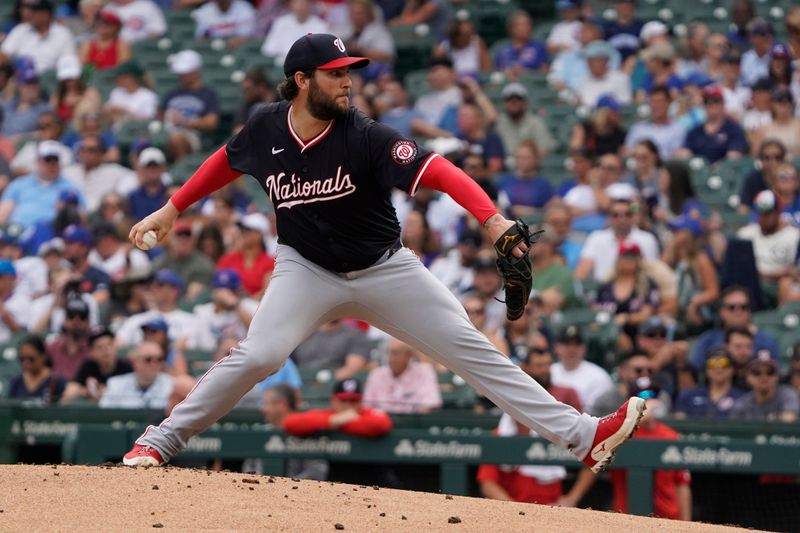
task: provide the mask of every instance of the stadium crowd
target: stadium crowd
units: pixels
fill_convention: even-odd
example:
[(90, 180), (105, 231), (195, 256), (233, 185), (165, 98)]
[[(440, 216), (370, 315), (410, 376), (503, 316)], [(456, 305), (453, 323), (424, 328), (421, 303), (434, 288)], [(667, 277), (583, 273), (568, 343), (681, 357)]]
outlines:
[[(488, 41), (467, 2), (452, 0), (95, 0), (17, 0), (0, 29), (0, 342), (19, 347), (13, 372), (4, 371), (6, 396), (52, 403), (97, 402), (100, 407), (167, 409), (187, 393), (195, 379), (244, 335), (270, 279), (277, 240), (274, 217), (253, 177), (244, 177), (186, 212), (162, 246), (145, 253), (126, 241), (130, 225), (160, 207), (201, 161), (264, 104), (277, 100), (275, 76), (292, 41), (311, 31), (341, 35), (350, 54), (370, 57), (371, 67), (353, 73), (352, 105), (454, 161), (486, 191), (504, 213), (544, 227), (544, 236), (532, 249), (535, 291), (523, 319), (508, 324), (491, 244), (457, 203), (430, 190), (392, 196), (406, 245), (461, 301), (474, 326), (556, 397), (590, 413), (603, 416), (631, 394), (645, 395), (653, 413), (640, 438), (677, 438), (659, 417), (721, 417), (796, 422), (800, 409), (800, 336), (796, 335), (800, 296), (800, 177), (800, 6), (791, 7), (774, 23), (765, 3), (735, 0), (719, 25), (697, 19), (678, 24), (638, 14), (646, 2), (558, 0), (549, 21), (508, 3), (503, 36)], [(375, 414), (425, 412), (443, 407), (443, 368), (412, 348), (358, 321), (327, 323), (296, 349), (284, 367), (243, 398), (241, 407), (262, 407), (266, 418), (298, 434), (333, 428), (373, 435), (391, 429), (391, 420)], [(561, 495), (563, 469), (487, 467), (478, 472), (483, 492), (490, 497), (576, 505), (587, 485)], [(247, 51), (233, 108), (219, 93), (211, 51)], [(169, 48), (177, 38), (167, 21), (190, 12), (195, 31), (173, 49), (157, 73), (140, 52), (153, 43)], [(332, 409), (300, 417), (304, 384), (321, 378), (336, 384)], [(405, 32), (432, 39), (426, 64), (399, 73)], [(686, 518), (685, 474), (673, 474), (660, 485), (672, 488), (661, 515)], [(496, 431), (502, 436), (528, 432), (505, 417)], [(486, 398), (475, 399), (476, 411), (496, 409)], [(131, 125), (146, 125), (130, 139)]]

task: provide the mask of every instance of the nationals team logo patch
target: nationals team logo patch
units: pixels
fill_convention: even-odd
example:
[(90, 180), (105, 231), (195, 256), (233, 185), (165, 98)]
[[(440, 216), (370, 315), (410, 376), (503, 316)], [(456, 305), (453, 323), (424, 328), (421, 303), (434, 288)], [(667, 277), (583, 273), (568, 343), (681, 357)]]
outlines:
[(417, 146), (414, 142), (406, 140), (398, 140), (393, 145), (391, 149), (391, 157), (397, 164), (404, 165), (411, 163), (415, 160), (418, 152)]

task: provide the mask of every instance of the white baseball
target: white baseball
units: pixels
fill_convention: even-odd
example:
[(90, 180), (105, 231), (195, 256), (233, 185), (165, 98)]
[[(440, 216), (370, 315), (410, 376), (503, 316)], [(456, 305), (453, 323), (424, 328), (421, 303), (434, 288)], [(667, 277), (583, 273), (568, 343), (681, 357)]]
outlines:
[(142, 243), (139, 248), (146, 251), (151, 249), (157, 245), (158, 241), (156, 232), (152, 230), (148, 230), (142, 238)]

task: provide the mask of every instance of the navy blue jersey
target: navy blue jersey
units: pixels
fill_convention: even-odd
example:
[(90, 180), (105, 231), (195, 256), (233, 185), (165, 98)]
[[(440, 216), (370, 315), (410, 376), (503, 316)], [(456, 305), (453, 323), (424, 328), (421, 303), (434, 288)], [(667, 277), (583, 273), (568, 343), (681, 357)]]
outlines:
[(335, 120), (314, 139), (302, 141), (289, 124), (289, 102), (279, 102), (262, 107), (246, 122), (244, 128), (227, 145), (228, 162), (232, 169), (253, 176), (267, 193), (275, 208), (279, 242), (291, 246), (307, 259), (329, 270), (343, 272), (363, 269), (373, 264), (399, 239), (400, 227), (389, 196), (393, 187), (413, 194), (432, 154), (390, 127), (374, 121), (351, 107), (346, 116)]

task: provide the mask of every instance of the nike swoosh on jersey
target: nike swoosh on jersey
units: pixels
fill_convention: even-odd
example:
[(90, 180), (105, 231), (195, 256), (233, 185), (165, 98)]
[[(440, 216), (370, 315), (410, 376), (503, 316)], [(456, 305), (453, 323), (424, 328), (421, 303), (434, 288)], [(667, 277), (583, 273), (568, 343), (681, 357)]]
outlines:
[(280, 153), (285, 150), (284, 148), (278, 149), (277, 149), (274, 147), (272, 147), (272, 154), (274, 155)]

